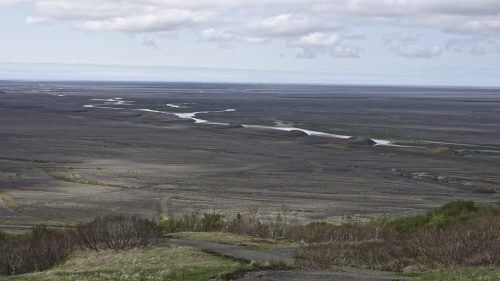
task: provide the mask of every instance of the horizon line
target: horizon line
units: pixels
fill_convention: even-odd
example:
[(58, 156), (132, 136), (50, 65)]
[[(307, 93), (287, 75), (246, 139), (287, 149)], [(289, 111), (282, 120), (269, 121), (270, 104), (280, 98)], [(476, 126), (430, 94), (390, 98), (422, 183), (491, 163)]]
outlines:
[[(103, 75), (91, 78), (81, 77), (36, 78), (33, 74), (31, 78), (6, 78), (0, 77), (0, 81), (37, 82), (98, 82), (121, 83), (188, 83), (211, 84), (243, 84), (254, 85), (258, 84), (267, 85), (298, 85), (321, 86), (341, 86), (384, 87), (433, 88), (464, 88), (487, 89), (500, 89), (500, 85), (471, 85), (422, 83), (418, 84), (410, 83), (379, 83), (361, 82), (353, 83), (304, 81), (300, 82), (280, 81), (276, 78), (275, 81), (266, 81), (264, 80), (258, 81), (232, 80), (226, 80), (219, 78), (209, 80), (197, 79), (199, 80), (185, 79), (174, 80), (136, 77), (112, 78), (103, 77)], [(128, 68), (170, 69), (199, 70), (222, 71), (227, 71), (267, 73), (306, 74), (310, 76), (315, 74), (322, 75), (341, 75), (331, 72), (316, 71), (278, 70), (250, 69), (208, 67), (202, 66), (184, 66), (150, 65), (99, 64), (85, 63), (61, 63), (39, 62), (34, 63), (28, 62), (10, 62), (0, 61), (0, 65), (39, 66), (80, 67), (115, 68), (124, 70)], [(344, 73), (345, 76), (352, 73)], [(2, 73), (2, 69), (0, 69), (0, 74)], [(53, 73), (51, 75), (58, 75)], [(360, 74), (357, 76), (364, 76)]]

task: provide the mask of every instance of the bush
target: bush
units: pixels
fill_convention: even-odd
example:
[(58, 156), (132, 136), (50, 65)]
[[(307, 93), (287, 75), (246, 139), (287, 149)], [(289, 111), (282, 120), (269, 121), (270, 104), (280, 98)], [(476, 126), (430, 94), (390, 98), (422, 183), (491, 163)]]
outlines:
[(128, 249), (138, 247), (147, 247), (156, 243), (160, 235), (158, 226), (152, 221), (135, 217), (131, 217), (116, 215), (99, 217), (93, 221), (80, 226), (77, 229), (78, 240), (84, 248), (95, 250), (109, 249), (120, 250)]
[(154, 244), (160, 236), (158, 226), (152, 221), (135, 217), (117, 216), (106, 216), (80, 226), (76, 230), (54, 231), (43, 225), (34, 226), (30, 233), (18, 235), (9, 235), (0, 231), (0, 275), (13, 275), (39, 271), (47, 269), (66, 258), (74, 248), (80, 246), (84, 248), (93, 250), (110, 249), (120, 250), (137, 247), (146, 247)]
[(423, 228), (440, 228), (458, 221), (481, 216), (496, 215), (500, 214), (500, 204), (492, 205), (478, 205), (471, 201), (461, 200), (456, 200), (430, 211), (425, 214), (405, 217), (393, 220), (384, 224), (403, 234), (407, 234), (415, 232)]
[(225, 220), (223, 215), (214, 213), (212, 214), (205, 213), (202, 216), (198, 210), (195, 210), (190, 213), (186, 214), (179, 218), (170, 218), (161, 222), (160, 222), (159, 226), (162, 231), (167, 233), (188, 231), (195, 232), (210, 232), (221, 231), (225, 229), (227, 224)]
[(0, 243), (1, 243), (6, 240), (8, 240), (6, 239), (10, 236), (8, 234), (2, 231), (0, 231)]
[(194, 211), (179, 218), (173, 218), (160, 222), (160, 229), (164, 232), (168, 233), (188, 231), (193, 232), (207, 232), (222, 231), (239, 235), (251, 236), (265, 239), (282, 240), (311, 243), (324, 242), (335, 240), (346, 240), (354, 241), (382, 239), (394, 234), (394, 231), (386, 227), (377, 224), (363, 225), (347, 225), (337, 226), (332, 224), (321, 222), (317, 222), (306, 225), (300, 225), (293, 222), (291, 217), (284, 212), (281, 213), (272, 218), (265, 220), (259, 218), (256, 211), (245, 214), (238, 214), (233, 220), (224, 220), (223, 216), (219, 214), (206, 214), (201, 215), (198, 211)]
[(416, 216), (412, 216), (400, 218), (394, 220), (387, 223), (387, 226), (395, 230), (400, 233), (405, 234), (413, 232), (420, 228), (424, 227), (428, 224), (430, 220), (430, 216), (428, 215), (414, 215)]
[(468, 216), (469, 214), (477, 212), (479, 210), (479, 206), (478, 206), (472, 201), (461, 200), (457, 200), (446, 204), (432, 211), (432, 213), (445, 215), (446, 217), (457, 218), (463, 218)]
[(34, 227), (32, 233), (23, 235), (3, 235), (0, 241), (0, 275), (11, 275), (39, 271), (47, 269), (66, 258), (70, 254), (74, 247), (74, 237), (70, 231), (61, 232), (49, 230), (44, 226), (39, 227)]
[(207, 232), (219, 231), (223, 229), (225, 226), (224, 216), (220, 214), (204, 214), (200, 221), (199, 226), (200, 231)]
[(476, 217), (447, 224), (439, 228), (424, 228), (414, 233), (403, 235), (387, 236), (384, 240), (374, 241), (367, 240), (354, 242), (349, 239), (343, 239), (333, 240), (327, 243), (315, 244), (301, 249), (298, 258), (298, 263), (303, 266), (311, 268), (329, 268), (335, 265), (352, 265), (385, 270), (400, 271), (409, 266), (425, 270), (446, 267), (487, 265), (500, 266), (500, 216)]
[(323, 223), (313, 223), (303, 226), (295, 226), (290, 232), (289, 239), (296, 241), (302, 241), (308, 243), (321, 243), (333, 241), (344, 241), (348, 242), (371, 241), (385, 239), (394, 235), (394, 231), (383, 226), (371, 224), (355, 224), (335, 225), (321, 222)]

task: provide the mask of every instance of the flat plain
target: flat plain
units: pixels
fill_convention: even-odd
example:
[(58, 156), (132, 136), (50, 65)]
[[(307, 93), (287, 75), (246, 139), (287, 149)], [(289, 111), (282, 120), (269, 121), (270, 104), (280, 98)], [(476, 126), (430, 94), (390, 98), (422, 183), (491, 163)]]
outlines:
[[(465, 199), (480, 202), (497, 202), (500, 198), (500, 89), (334, 86), (159, 83), (49, 82), (16, 82), (2, 81), (0, 88), (0, 223), (5, 224), (27, 224), (43, 222), (55, 225), (89, 220), (98, 215), (122, 213), (154, 218), (160, 209), (172, 216), (196, 209), (206, 212), (216, 211), (231, 217), (240, 212), (258, 211), (262, 216), (285, 211), (300, 221), (326, 220), (331, 222), (361, 220), (382, 213), (399, 216), (429, 209), (455, 199)], [(307, 135), (299, 132), (240, 126), (242, 125), (293, 127), (332, 134), (355, 136), (357, 140)], [(368, 139), (385, 140), (399, 146), (373, 145)], [(198, 118), (198, 124), (189, 118)]]

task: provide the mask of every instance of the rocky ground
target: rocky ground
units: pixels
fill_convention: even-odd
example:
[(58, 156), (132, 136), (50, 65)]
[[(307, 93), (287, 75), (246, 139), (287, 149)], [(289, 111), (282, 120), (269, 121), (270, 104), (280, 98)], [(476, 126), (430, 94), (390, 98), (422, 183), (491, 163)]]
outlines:
[[(410, 147), (371, 146), (371, 142), (358, 138), (354, 143), (339, 139), (309, 136), (295, 133), (196, 123), (172, 115), (135, 110), (139, 108), (151, 108), (153, 103), (193, 103), (194, 110), (236, 108), (236, 112), (214, 113), (215, 122), (229, 121), (238, 124), (252, 121), (246, 96), (240, 98), (230, 91), (214, 97), (183, 88), (135, 85), (124, 90), (105, 85), (48, 85), (2, 82), (0, 88), (0, 222), (10, 224), (45, 222), (56, 224), (88, 220), (98, 215), (124, 213), (155, 217), (160, 207), (172, 216), (192, 209), (213, 210), (230, 216), (256, 209), (263, 216), (285, 211), (301, 221), (322, 220), (334, 221), (363, 219), (376, 213), (402, 215), (427, 209), (458, 198), (487, 202), (499, 201), (500, 161), (496, 155), (456, 153), (454, 146)], [(491, 134), (485, 126), (480, 128), (461, 120), (463, 141), (478, 142), (496, 149), (495, 124), (491, 123)], [(135, 100), (134, 105), (111, 105), (122, 109), (107, 109), (83, 107), (97, 102), (91, 99), (116, 96)], [(270, 119), (260, 118), (253, 115), (254, 123), (267, 124)], [(424, 134), (437, 129), (430, 122)], [(404, 136), (403, 131), (390, 131), (394, 135)], [(482, 130), (476, 137), (471, 134), (475, 130)], [(359, 125), (368, 126), (361, 118)], [(255, 107), (255, 112), (262, 111), (262, 107)], [(350, 124), (357, 123), (351, 115)], [(198, 91), (209, 91), (200, 86)], [(215, 102), (222, 99), (225, 104)]]

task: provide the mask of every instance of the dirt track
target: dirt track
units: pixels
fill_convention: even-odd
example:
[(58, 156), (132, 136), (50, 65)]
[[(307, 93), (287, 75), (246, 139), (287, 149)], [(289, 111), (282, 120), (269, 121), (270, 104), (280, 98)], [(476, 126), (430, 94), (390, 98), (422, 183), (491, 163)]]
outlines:
[(407, 280), (406, 278), (392, 277), (388, 277), (372, 275), (367, 272), (363, 273), (342, 272), (320, 271), (287, 270), (280, 270), (276, 271), (261, 271), (251, 272), (233, 281), (382, 281)]
[[(233, 280), (250, 281), (258, 280), (267, 281), (340, 281), (365, 281), (406, 280), (406, 278), (394, 277), (389, 277), (387, 273), (377, 271), (365, 270), (353, 268), (339, 267), (339, 271), (313, 270), (300, 270), (296, 269), (284, 270), (273, 270), (249, 272)], [(252, 262), (256, 262), (262, 265), (275, 264), (283, 264), (291, 267), (295, 265), (293, 252), (287, 251), (277, 255), (275, 251), (253, 249), (248, 247), (239, 246), (201, 241), (189, 240), (169, 239), (170, 244), (194, 247), (204, 251), (243, 261)]]

